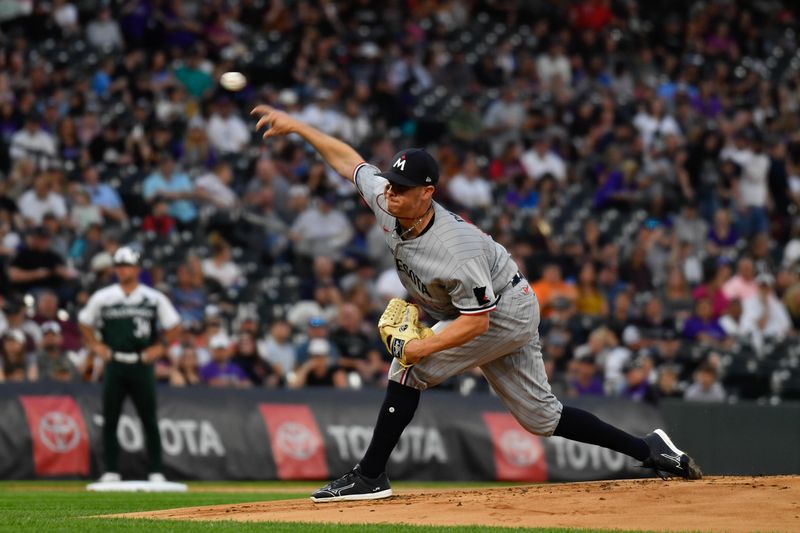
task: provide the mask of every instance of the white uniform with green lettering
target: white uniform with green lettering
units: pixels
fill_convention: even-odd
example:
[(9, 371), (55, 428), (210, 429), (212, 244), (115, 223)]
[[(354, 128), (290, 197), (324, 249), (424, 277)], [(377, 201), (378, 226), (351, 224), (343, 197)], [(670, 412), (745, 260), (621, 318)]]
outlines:
[(450, 377), (479, 365), (494, 390), (521, 424), (536, 435), (551, 435), (559, 422), (562, 406), (551, 391), (544, 368), (538, 332), (540, 317), (538, 301), (507, 251), (481, 230), (434, 202), (434, 219), (420, 236), (406, 240), (402, 239), (397, 220), (387, 212), (383, 194), (387, 179), (376, 175), (380, 170), (372, 165), (362, 164), (355, 169), (354, 180), (357, 188), (376, 216), (392, 254), (401, 280), (414, 301), (431, 317), (439, 321), (433, 328), (436, 332), (461, 314), (491, 313), (489, 331), (461, 346), (435, 353), (409, 369), (404, 369), (394, 360), (390, 372), (390, 379), (420, 390), (435, 386)]

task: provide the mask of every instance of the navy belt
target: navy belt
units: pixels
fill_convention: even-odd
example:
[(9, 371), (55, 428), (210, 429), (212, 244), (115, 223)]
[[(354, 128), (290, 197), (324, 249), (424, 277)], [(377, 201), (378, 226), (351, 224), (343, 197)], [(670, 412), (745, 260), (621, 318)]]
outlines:
[(521, 272), (517, 272), (513, 277), (510, 283), (511, 286), (514, 287), (518, 285), (519, 283), (525, 279)]

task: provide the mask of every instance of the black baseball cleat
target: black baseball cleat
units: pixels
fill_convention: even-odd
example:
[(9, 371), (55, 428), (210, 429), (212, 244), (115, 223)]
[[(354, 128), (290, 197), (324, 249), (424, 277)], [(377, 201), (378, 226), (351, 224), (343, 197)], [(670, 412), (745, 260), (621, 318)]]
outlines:
[(702, 473), (700, 469), (691, 457), (676, 447), (664, 431), (657, 429), (643, 438), (650, 449), (650, 456), (642, 462), (642, 467), (653, 468), (662, 479), (666, 479), (671, 476), (676, 476), (694, 480), (702, 478)]
[(386, 498), (392, 496), (392, 492), (387, 475), (383, 473), (376, 479), (367, 478), (361, 474), (360, 465), (356, 465), (352, 470), (311, 494), (310, 498), (313, 502), (318, 503), (342, 501), (367, 500)]

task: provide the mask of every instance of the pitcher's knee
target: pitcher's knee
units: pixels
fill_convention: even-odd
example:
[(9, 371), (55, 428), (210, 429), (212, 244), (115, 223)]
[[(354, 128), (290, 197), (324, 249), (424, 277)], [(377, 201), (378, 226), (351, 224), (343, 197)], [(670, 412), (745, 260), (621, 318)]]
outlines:
[(521, 425), (529, 432), (535, 435), (545, 437), (552, 436), (560, 420), (562, 405), (558, 400), (544, 404), (533, 404), (526, 407), (511, 410), (512, 414)]

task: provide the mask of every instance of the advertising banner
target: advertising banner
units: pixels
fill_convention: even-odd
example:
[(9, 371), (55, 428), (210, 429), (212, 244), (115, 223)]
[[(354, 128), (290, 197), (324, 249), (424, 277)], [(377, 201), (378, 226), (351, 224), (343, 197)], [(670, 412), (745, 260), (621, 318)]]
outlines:
[(66, 475), (89, 476), (89, 447), (88, 435), (82, 414), (75, 400), (68, 396), (21, 396), (19, 400), (24, 410), (28, 425), (28, 431), (31, 438), (34, 469), (36, 476), (51, 476)]
[[(323, 479), (335, 477), (354, 467), (368, 447), (384, 391), (338, 391), (331, 389), (299, 391), (275, 390), (228, 390), (197, 388), (182, 389), (162, 388), (158, 390), (158, 420), (166, 475), (173, 479), (234, 479)], [(527, 433), (492, 394), (465, 396), (435, 390), (424, 392), (419, 409), (391, 455), (387, 469), (390, 479), (541, 481), (591, 480), (649, 475), (636, 466), (637, 462), (613, 451), (555, 437), (541, 438)], [(38, 477), (92, 478), (101, 474), (103, 462), (101, 387), (81, 384), (31, 385), (0, 386), (0, 475), (5, 479), (28, 479)], [(644, 434), (663, 423), (659, 413), (650, 407), (619, 400), (594, 399), (569, 402), (635, 434)], [(121, 445), (120, 470), (125, 479), (143, 479), (149, 471), (145, 451), (145, 438), (139, 418), (128, 401), (116, 430)]]

